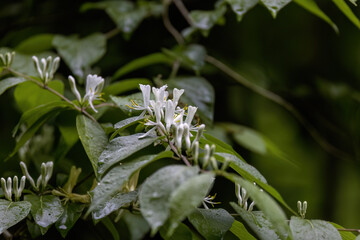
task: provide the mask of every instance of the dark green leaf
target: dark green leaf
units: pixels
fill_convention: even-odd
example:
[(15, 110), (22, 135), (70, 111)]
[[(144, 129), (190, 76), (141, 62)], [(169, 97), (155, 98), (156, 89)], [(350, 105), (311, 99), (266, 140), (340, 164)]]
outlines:
[(95, 175), (97, 175), (98, 169), (98, 160), (102, 152), (105, 148), (108, 141), (107, 137), (102, 127), (97, 123), (83, 115), (78, 115), (76, 120), (76, 124), (79, 137), (88, 156), (91, 162)]
[(210, 30), (220, 19), (225, 13), (226, 12), (226, 8), (225, 6), (221, 6), (216, 9), (211, 11), (195, 10), (190, 12), (190, 17), (195, 27), (202, 30)]
[(117, 193), (130, 178), (134, 173), (148, 164), (159, 159), (164, 158), (170, 158), (173, 153), (169, 151), (163, 152), (157, 155), (148, 155), (127, 161), (113, 168), (105, 175), (97, 186), (93, 191), (93, 197), (92, 202), (89, 208), (88, 213), (96, 209), (99, 205), (103, 204), (110, 199), (113, 195)]
[(231, 232), (237, 237), (241, 240), (256, 240), (256, 238), (251, 235), (247, 230), (244, 225), (240, 222), (235, 220), (233, 223), (231, 228), (230, 229)]
[(129, 73), (141, 68), (152, 65), (157, 64), (165, 63), (167, 64), (171, 64), (172, 60), (164, 54), (162, 53), (152, 53), (154, 54), (147, 55), (136, 59), (126, 64), (116, 71), (111, 80), (115, 80)]
[(147, 136), (147, 137), (139, 139), (144, 133), (139, 133), (134, 135), (118, 137), (109, 142), (109, 143), (101, 154), (99, 158), (98, 165), (99, 165), (98, 169), (98, 173), (101, 175), (105, 173), (110, 167), (119, 162), (130, 156), (136, 152), (152, 144), (157, 138), (155, 134)]
[(105, 54), (106, 50), (106, 39), (104, 35), (100, 33), (96, 33), (81, 39), (73, 36), (71, 37), (67, 37), (59, 35), (56, 35), (53, 40), (53, 45), (57, 50), (60, 55), (74, 74), (80, 77), (84, 77), (84, 73), (89, 67), (100, 59)]
[(335, 4), (343, 13), (356, 27), (360, 29), (360, 21), (357, 17), (353, 12), (350, 7), (346, 4), (344, 0), (333, 0), (333, 1)]
[[(150, 225), (152, 229), (152, 234), (155, 234), (159, 228), (163, 225), (170, 215), (170, 198), (172, 195), (181, 184), (198, 173), (199, 169), (195, 167), (189, 167), (177, 165), (165, 167), (159, 170), (149, 177), (143, 184), (139, 195), (139, 199), (141, 207), (141, 212), (144, 217)], [(187, 202), (191, 199), (186, 199)]]
[(224, 235), (232, 226), (234, 219), (226, 210), (222, 209), (196, 209), (192, 214), (188, 216), (189, 220), (199, 233), (207, 239), (212, 240), (223, 239)]
[(292, 216), (290, 222), (290, 226), (294, 239), (299, 240), (305, 240), (309, 239), (318, 240), (325, 240), (329, 239), (336, 240), (340, 240), (342, 239), (339, 233), (335, 227), (329, 223), (325, 221), (319, 220), (310, 220), (304, 219), (294, 216)]
[(214, 108), (215, 94), (212, 85), (208, 83), (208, 81), (201, 77), (180, 77), (172, 79), (168, 82), (169, 87), (172, 88), (184, 89), (185, 91), (180, 100), (180, 101), (190, 105), (196, 106), (198, 107), (197, 114), (199, 114), (202, 121), (207, 124), (212, 124), (213, 120)]
[[(46, 90), (41, 88), (35, 84), (31, 82), (25, 82), (20, 84), (15, 88), (14, 95), (17, 105), (22, 112), (24, 112), (31, 109), (43, 104), (48, 104), (48, 103), (61, 100), (61, 98)], [(56, 80), (52, 80), (48, 85), (48, 87), (53, 89), (63, 95), (64, 89), (64, 85), (62, 81)]]
[(150, 229), (149, 225), (148, 224), (144, 218), (139, 214), (134, 214), (126, 211), (126, 212), (123, 213), (122, 218), (127, 225), (131, 236), (130, 240), (139, 240), (144, 239), (144, 238), (146, 234)]
[(205, 173), (197, 176), (191, 177), (186, 181), (181, 184), (171, 195), (169, 200), (170, 214), (169, 220), (170, 226), (168, 231), (167, 236), (171, 236), (178, 225), (182, 221), (190, 214), (201, 204), (211, 188), (214, 180), (214, 174), (210, 173)]
[(322, 19), (330, 25), (334, 30), (337, 34), (339, 32), (338, 28), (334, 22), (321, 10), (315, 1), (316, 0), (294, 0), (297, 4), (301, 6), (310, 12)]
[(131, 108), (132, 104), (131, 100), (136, 101), (134, 102), (143, 104), (143, 97), (142, 93), (137, 93), (122, 97), (110, 96), (111, 100), (126, 114), (130, 116), (136, 115), (136, 116), (140, 115), (141, 111), (137, 110), (135, 110)]
[(107, 201), (103, 203), (96, 206), (92, 213), (93, 219), (98, 220), (103, 218), (107, 216), (113, 212), (119, 209), (126, 204), (131, 202), (135, 200), (137, 196), (137, 191), (131, 191), (133, 192), (123, 193), (118, 193), (116, 194)]
[(118, 82), (112, 84), (106, 87), (105, 88), (103, 91), (105, 94), (110, 95), (117, 95), (133, 90), (135, 90), (139, 88), (139, 84), (150, 85), (151, 85), (151, 81), (149, 79), (143, 78), (134, 78), (132, 79), (125, 79)]
[(234, 13), (237, 14), (237, 20), (240, 21), (241, 21), (244, 15), (260, 1), (258, 0), (226, 0), (226, 1), (231, 7)]
[(29, 213), (31, 208), (31, 204), (30, 203), (26, 201), (12, 202), (2, 199), (0, 199), (0, 235), (6, 230), (19, 222), (26, 217)]
[(120, 240), (120, 237), (118, 232), (116, 228), (110, 218), (105, 218), (101, 221), (109, 231), (111, 234), (114, 240)]
[(124, 129), (133, 125), (137, 123), (142, 120), (144, 120), (144, 117), (140, 117), (139, 116), (135, 117), (131, 117), (123, 120), (115, 124), (114, 127), (116, 130), (112, 135), (110, 138), (111, 141), (119, 132), (120, 132)]
[(30, 202), (31, 204), (31, 213), (35, 221), (39, 226), (43, 228), (47, 228), (48, 227), (54, 223), (60, 218), (64, 211), (64, 209), (58, 197), (51, 195), (38, 196), (34, 195), (26, 195), (24, 198), (25, 200)]
[(250, 182), (239, 177), (233, 174), (223, 172), (223, 176), (226, 178), (246, 189), (247, 192), (251, 199), (256, 202), (256, 206), (264, 213), (264, 215), (274, 227), (279, 235), (281, 239), (286, 239), (291, 233), (289, 227), (286, 222), (286, 216), (283, 211), (279, 206), (266, 192), (262, 192), (259, 188)]
[[(352, 232), (344, 231), (337, 231), (340, 233), (342, 240), (355, 240), (356, 238), (356, 237)], [(339, 229), (343, 229), (345, 228), (335, 223), (329, 222), (331, 224), (336, 228)]]
[(210, 145), (215, 144), (216, 146), (216, 152), (221, 152), (228, 153), (234, 155), (238, 158), (245, 162), (246, 162), (232, 147), (232, 146), (226, 143), (221, 140), (216, 138), (213, 136), (209, 134), (204, 133), (203, 136), (203, 138), (201, 138), (200, 143), (206, 145), (204, 144), (208, 144)]
[(39, 34), (37, 35), (31, 36), (31, 37), (23, 41), (17, 46), (15, 50), (22, 53), (29, 54), (33, 54), (43, 52), (52, 49), (52, 41), (55, 35), (51, 34)]
[(234, 202), (230, 202), (231, 205), (235, 210), (242, 218), (253, 231), (257, 234), (260, 239), (265, 240), (276, 240), (280, 239), (279, 235), (276, 232), (276, 230), (266, 217), (264, 216), (263, 212), (259, 211), (257, 211), (249, 212), (242, 208)]
[(17, 85), (26, 81), (25, 79), (17, 77), (13, 77), (5, 79), (4, 79), (0, 81), (0, 95), (1, 95), (8, 89)]
[(279, 11), (289, 3), (292, 1), (290, 0), (260, 0), (264, 5), (270, 12), (275, 19)]
[(69, 230), (74, 226), (76, 222), (80, 217), (85, 207), (85, 205), (76, 203), (69, 203), (63, 208), (65, 209), (62, 215), (56, 223), (55, 225), (57, 229), (61, 234), (63, 238), (65, 238)]
[(182, 223), (181, 222), (175, 230), (174, 229), (174, 234), (171, 235), (173, 236), (167, 237), (166, 235), (169, 229), (166, 225), (161, 228), (160, 229), (159, 231), (162, 238), (166, 240), (192, 240), (194, 239), (192, 231), (184, 224)]

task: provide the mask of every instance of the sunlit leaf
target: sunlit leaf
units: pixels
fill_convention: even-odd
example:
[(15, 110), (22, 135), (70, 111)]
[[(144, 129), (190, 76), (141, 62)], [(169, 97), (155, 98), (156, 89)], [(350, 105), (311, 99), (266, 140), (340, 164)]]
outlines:
[(2, 199), (0, 199), (0, 235), (6, 230), (19, 222), (23, 219), (29, 214), (31, 207), (31, 206), (30, 202), (26, 201), (12, 202)]
[(344, 0), (333, 0), (333, 1), (335, 4), (352, 23), (358, 28), (360, 28), (360, 21), (357, 17), (353, 12), (349, 6), (348, 6)]
[(17, 77), (11, 77), (6, 79), (0, 80), (0, 95), (1, 95), (8, 89), (17, 85), (26, 81), (25, 79)]
[(19, 52), (27, 54), (33, 54), (43, 52), (52, 49), (52, 41), (55, 35), (51, 34), (39, 34), (30, 37), (20, 43), (15, 49), (18, 53)]
[(245, 227), (241, 222), (235, 220), (232, 225), (230, 229), (231, 232), (237, 237), (241, 240), (256, 240), (256, 238), (249, 233)]

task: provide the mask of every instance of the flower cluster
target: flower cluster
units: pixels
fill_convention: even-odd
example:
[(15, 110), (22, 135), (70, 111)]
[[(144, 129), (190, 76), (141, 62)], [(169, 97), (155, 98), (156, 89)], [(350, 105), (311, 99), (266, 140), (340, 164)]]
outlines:
[(38, 73), (41, 80), (46, 84), (48, 84), (53, 78), (55, 73), (59, 66), (60, 62), (60, 58), (58, 57), (54, 58), (54, 59), (50, 56), (49, 56), (45, 59), (46, 58), (41, 58), (39, 62), (39, 59), (35, 56), (32, 57), (35, 67)]
[(20, 162), (20, 166), (22, 170), (23, 175), (25, 175), (28, 180), (33, 188), (37, 191), (39, 191), (41, 186), (43, 191), (45, 189), (53, 173), (53, 162), (49, 161), (51, 162), (42, 163), (41, 166), (41, 173), (36, 182), (36, 185), (35, 182), (29, 173), (26, 165), (24, 162)]
[(307, 201), (304, 201), (303, 203), (300, 201), (297, 202), (298, 211), (301, 217), (304, 219), (306, 214), (307, 208)]
[(0, 54), (0, 62), (3, 66), (8, 67), (12, 64), (15, 54), (15, 52), (8, 52), (5, 54)]
[(3, 178), (1, 178), (1, 185), (6, 199), (10, 201), (12, 201), (12, 195), (14, 192), (15, 200), (15, 201), (19, 201), (23, 190), (24, 190), (26, 178), (25, 176), (22, 177), (20, 181), (20, 185), (19, 186), (19, 181), (17, 176), (14, 176), (12, 180), (9, 176), (7, 180), (7, 181)]
[(93, 104), (93, 101), (97, 100), (101, 100), (102, 91), (104, 84), (104, 80), (102, 77), (95, 75), (88, 75), (87, 77), (84, 97), (82, 98), (78, 90), (77, 89), (75, 79), (71, 76), (68, 77), (71, 88), (72, 91), (78, 101), (82, 106), (86, 106), (89, 105), (94, 112), (97, 112)]
[[(248, 199), (249, 197), (245, 188), (241, 187), (239, 184), (235, 184), (235, 194), (238, 199), (238, 205), (244, 209), (250, 212), (252, 211), (254, 206), (255, 206), (255, 201), (252, 201), (250, 205), (248, 207)], [(263, 191), (261, 188), (260, 191)], [(254, 184), (255, 185), (256, 185), (255, 181)]]
[[(142, 110), (141, 116), (145, 115), (146, 121), (145, 125), (151, 127), (149, 131), (140, 137), (141, 138), (145, 137), (156, 130), (158, 130), (161, 135), (165, 135), (171, 138), (171, 142), (176, 147), (178, 152), (181, 153), (185, 146), (185, 151), (189, 154), (197, 147), (205, 126), (204, 124), (198, 125), (193, 125), (193, 121), (197, 110), (197, 107), (190, 106), (182, 108), (178, 107), (179, 100), (184, 91), (183, 89), (180, 90), (176, 88), (173, 91), (173, 98), (168, 100), (169, 92), (165, 90), (167, 89), (167, 84), (159, 88), (152, 87), (149, 85), (139, 85), (143, 95), (143, 105), (141, 106), (133, 101), (133, 106), (128, 106), (136, 110)], [(151, 89), (153, 94), (154, 99), (151, 99)], [(197, 134), (193, 137), (193, 133)]]

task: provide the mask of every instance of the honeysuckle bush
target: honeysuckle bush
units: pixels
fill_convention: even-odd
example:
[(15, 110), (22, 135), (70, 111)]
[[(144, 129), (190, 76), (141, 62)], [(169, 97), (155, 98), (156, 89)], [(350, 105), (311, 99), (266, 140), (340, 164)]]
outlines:
[[(80, 11), (95, 9), (105, 10), (116, 25), (116, 29), (105, 34), (95, 33), (83, 38), (59, 35), (39, 35), (24, 41), (16, 49), (0, 48), (0, 94), (15, 86), (14, 98), (22, 116), (12, 132), (17, 144), (4, 161), (8, 162), (18, 158), (19, 174), (6, 178), (1, 178), (0, 203), (0, 232), (6, 238), (36, 238), (47, 235), (50, 229), (55, 228), (62, 237), (66, 238), (70, 230), (80, 224), (86, 225), (85, 230), (103, 224), (114, 240), (124, 236), (129, 239), (139, 239), (152, 237), (170, 239), (354, 239), (357, 235), (339, 225), (328, 221), (307, 219), (305, 214), (312, 204), (305, 201), (297, 201), (297, 209), (293, 209), (280, 194), (263, 175), (228, 144), (217, 138), (212, 130), (215, 96), (213, 87), (201, 74), (207, 64), (213, 65), (253, 91), (285, 107), (303, 123), (302, 119), (294, 108), (278, 96), (248, 81), (215, 58), (208, 55), (206, 47), (196, 43), (196, 35), (208, 36), (214, 25), (223, 23), (225, 11), (233, 11), (240, 22), (245, 13), (259, 3), (265, 6), (273, 17), (291, 1), (275, 0), (248, 1), (236, 0), (216, 1), (213, 10), (187, 10), (181, 0), (166, 1), (111, 1), (84, 3)], [(165, 48), (160, 52), (144, 56), (121, 67), (111, 76), (102, 76), (94, 64), (104, 56), (107, 40), (121, 32), (127, 39), (143, 20), (152, 17), (161, 17), (165, 27), (175, 39), (174, 48)], [(162, 64), (171, 69), (168, 77), (161, 71), (158, 75), (144, 78), (122, 79), (124, 75), (154, 64)], [(336, 32), (338, 28), (313, 0), (294, 0), (299, 5), (329, 23)], [(234, 189), (230, 201), (220, 203), (213, 187), (217, 179)], [(171, 5), (177, 7), (189, 25), (180, 32), (171, 23), (168, 10)], [(336, 5), (358, 28), (360, 23), (344, 0), (333, 0)], [(248, 127), (226, 124), (223, 128), (247, 132), (251, 138), (262, 136)], [(85, 151), (87, 159), (67, 159), (70, 151)], [(278, 158), (288, 158), (267, 139), (269, 147)], [(254, 152), (260, 151), (242, 137), (239, 142)], [(92, 235), (82, 232), (74, 235), (89, 239)], [(81, 178), (82, 168), (91, 169), (88, 175)], [(20, 52), (30, 52), (33, 47), (37, 47), (36, 54), (25, 54)], [(66, 65), (71, 74), (58, 70)], [(181, 69), (188, 71), (191, 75), (179, 75)], [(332, 150), (325, 141), (324, 150)], [(311, 131), (315, 138), (320, 139), (316, 132)], [(56, 152), (51, 147), (57, 142)]]

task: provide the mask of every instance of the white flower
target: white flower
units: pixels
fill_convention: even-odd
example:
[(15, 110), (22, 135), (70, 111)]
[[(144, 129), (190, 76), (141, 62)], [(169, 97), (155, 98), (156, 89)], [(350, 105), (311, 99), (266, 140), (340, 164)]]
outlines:
[(172, 102), (174, 101), (168, 100), (165, 104), (165, 124), (167, 132), (169, 132), (171, 127), (174, 123), (175, 107), (177, 106)]
[(42, 65), (42, 70), (39, 61), (39, 59), (35, 56), (32, 57), (35, 65), (35, 67), (39, 75), (41, 80), (46, 84), (53, 79), (55, 73), (59, 66), (60, 62), (60, 59), (61, 58), (57, 57), (53, 60), (51, 56), (50, 56), (45, 59), (46, 58), (41, 58), (40, 61)]
[(173, 101), (175, 105), (178, 105), (178, 102), (181, 96), (184, 92), (184, 89), (178, 90), (180, 89), (174, 88), (173, 93)]
[(93, 110), (93, 111), (97, 112), (93, 105), (93, 101), (102, 99), (101, 98), (101, 92), (103, 88), (104, 84), (104, 80), (103, 78), (96, 75), (89, 75), (87, 76), (86, 87), (86, 93), (84, 97), (82, 102), (85, 103), (87, 100), (88, 102), (88, 103)]
[(157, 102), (161, 102), (163, 105), (167, 99), (168, 95), (169, 95), (167, 91), (166, 92), (167, 85), (165, 85), (159, 88), (152, 87), (152, 91), (155, 97), (155, 101)]
[(185, 124), (186, 123), (190, 126), (193, 119), (197, 110), (197, 107), (189, 106), (187, 112), (187, 116), (185, 120)]
[(138, 84), (140, 85), (140, 90), (142, 91), (143, 97), (143, 106), (139, 106), (139, 105), (135, 103), (131, 108), (135, 109), (136, 110), (144, 110), (141, 114), (140, 116), (142, 116), (144, 115), (146, 110), (148, 111), (150, 115), (153, 115), (152, 111), (150, 107), (150, 102), (151, 86), (149, 85)]

